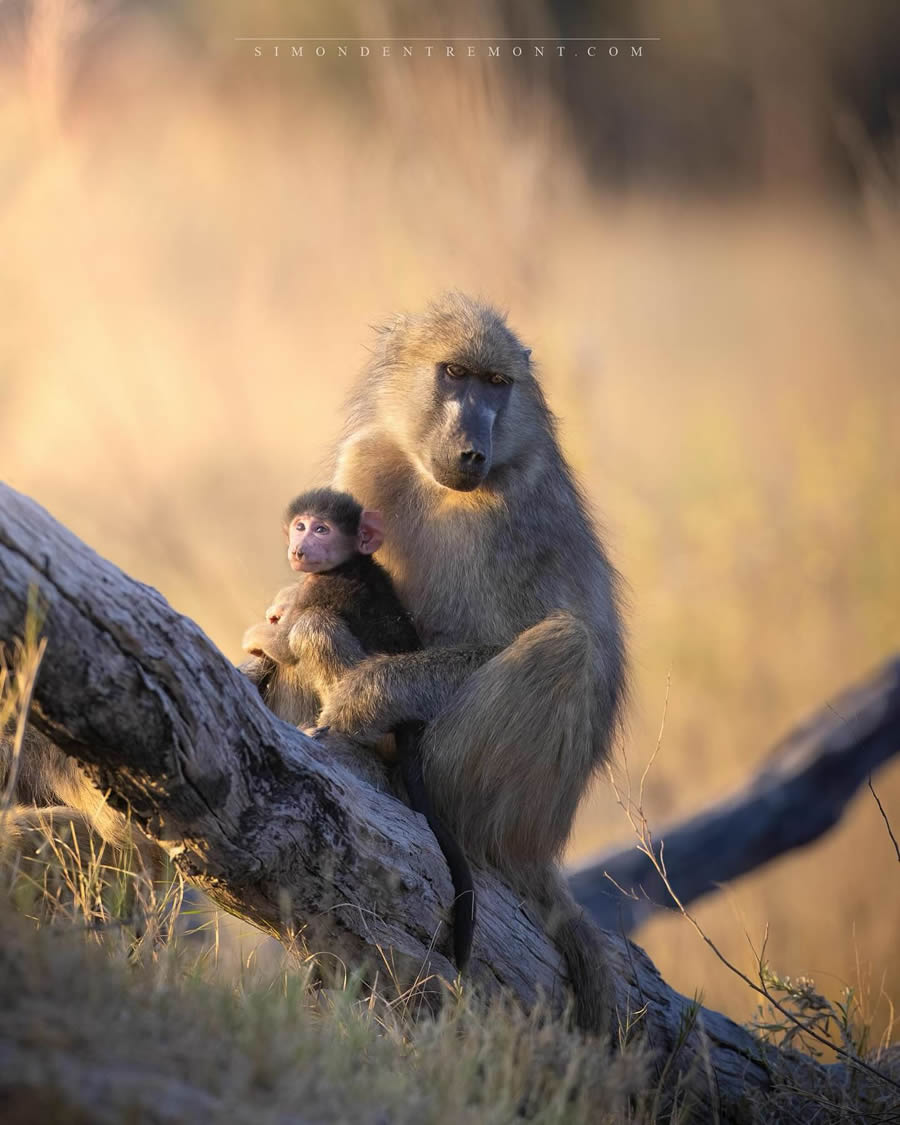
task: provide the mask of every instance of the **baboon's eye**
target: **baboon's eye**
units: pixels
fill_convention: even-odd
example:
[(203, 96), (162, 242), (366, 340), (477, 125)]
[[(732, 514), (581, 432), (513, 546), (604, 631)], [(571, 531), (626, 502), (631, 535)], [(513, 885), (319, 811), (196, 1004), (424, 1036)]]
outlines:
[(494, 373), (490, 375), (489, 380), (491, 384), (496, 386), (509, 385), (511, 381), (504, 376), (498, 373)]
[(448, 376), (454, 379), (460, 379), (466, 377), (469, 373), (467, 369), (460, 365), (456, 364), (447, 364), (445, 369)]

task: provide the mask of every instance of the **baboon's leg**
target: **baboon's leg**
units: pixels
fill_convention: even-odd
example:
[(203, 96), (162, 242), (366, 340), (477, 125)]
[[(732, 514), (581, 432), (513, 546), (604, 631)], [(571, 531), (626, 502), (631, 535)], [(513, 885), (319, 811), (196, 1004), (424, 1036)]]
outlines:
[(470, 857), (483, 858), (504, 870), (530, 863), (546, 863), (558, 857), (570, 833), (576, 807), (597, 762), (592, 726), (593, 710), (592, 644), (586, 628), (570, 614), (560, 612), (521, 634), (512, 644), (475, 671), (427, 730), (424, 746), (426, 781), (438, 807)]
[[(123, 817), (111, 810), (106, 810), (106, 814), (89, 813), (66, 805), (41, 807), (12, 806), (4, 823), (3, 837), (0, 841), (0, 850), (35, 850), (50, 837), (71, 837), (73, 850), (85, 861), (101, 852), (104, 843), (117, 852), (126, 851), (133, 847), (139, 869), (151, 880), (161, 879), (165, 866), (164, 852)], [(98, 818), (104, 831), (98, 830)]]
[(264, 622), (252, 626), (245, 632), (242, 647), (253, 654), (259, 666), (248, 660), (240, 669), (257, 683), (265, 674), (264, 669), (266, 660), (278, 666), (278, 675), (283, 676), (287, 668), (296, 667), (296, 676), (302, 680), (307, 692), (315, 692), (320, 696), (353, 667), (365, 659), (366, 653), (340, 616), (328, 609), (313, 607), (294, 613), (286, 613), (276, 623)]
[(469, 854), (501, 866), (508, 855), (513, 863), (545, 862), (558, 857), (568, 837), (579, 798), (590, 779), (608, 731), (600, 725), (596, 695), (596, 654), (588, 630), (569, 613), (559, 612), (522, 633), (507, 648), (430, 648), (409, 654), (369, 658), (351, 669), (326, 693), (319, 723), (364, 744), (373, 745), (381, 735), (408, 721), (428, 722), (424, 745), (426, 779), (439, 811)]
[[(116, 850), (134, 846), (144, 867), (151, 872), (158, 871), (163, 860), (162, 850), (123, 815), (109, 805), (100, 790), (89, 781), (73, 759), (67, 756), (45, 736), (29, 725), (25, 732), (13, 794), (14, 801), (20, 806), (28, 804), (39, 807), (32, 817), (32, 810), (13, 807), (8, 812), (11, 835), (15, 836), (17, 822), (21, 831), (27, 831), (41, 823), (65, 822), (68, 817), (76, 826), (87, 825)], [(12, 742), (8, 736), (0, 739), (0, 783), (6, 784), (8, 771), (12, 766)], [(48, 822), (41, 820), (47, 816), (46, 807), (64, 805), (68, 809), (54, 809)]]
[(0, 833), (0, 855), (20, 851), (26, 855), (34, 854), (46, 845), (48, 837), (71, 836), (73, 849), (82, 857), (90, 857), (102, 844), (93, 833), (91, 825), (85, 814), (67, 806), (53, 806), (37, 807), (11, 806), (2, 818), (2, 829)]

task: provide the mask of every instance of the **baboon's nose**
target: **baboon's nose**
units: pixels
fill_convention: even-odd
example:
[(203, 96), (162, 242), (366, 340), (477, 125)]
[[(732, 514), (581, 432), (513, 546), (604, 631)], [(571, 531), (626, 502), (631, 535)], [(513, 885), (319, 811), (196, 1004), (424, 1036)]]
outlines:
[(459, 456), (464, 466), (473, 467), (481, 464), (485, 462), (485, 454), (475, 449), (464, 450)]

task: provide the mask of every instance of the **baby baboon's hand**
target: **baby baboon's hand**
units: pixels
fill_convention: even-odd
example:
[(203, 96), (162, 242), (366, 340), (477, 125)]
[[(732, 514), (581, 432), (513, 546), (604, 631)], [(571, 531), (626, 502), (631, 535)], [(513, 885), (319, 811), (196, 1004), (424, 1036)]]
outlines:
[(293, 660), (283, 628), (279, 626), (266, 623), (261, 623), (250, 627), (245, 633), (242, 642), (243, 649), (251, 655), (260, 657), (265, 656), (279, 664), (291, 663)]
[[(288, 614), (295, 608), (295, 604), (301, 587), (296, 583), (290, 586), (282, 588), (275, 596), (272, 603), (265, 611), (266, 619), (272, 625), (278, 624)], [(285, 626), (289, 628), (290, 622), (285, 622)]]

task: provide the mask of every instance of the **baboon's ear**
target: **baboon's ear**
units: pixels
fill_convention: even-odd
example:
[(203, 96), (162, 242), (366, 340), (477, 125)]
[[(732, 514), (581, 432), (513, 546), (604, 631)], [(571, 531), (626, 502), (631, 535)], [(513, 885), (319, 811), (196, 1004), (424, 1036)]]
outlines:
[(364, 510), (361, 515), (357, 537), (357, 550), (363, 554), (372, 554), (380, 548), (384, 540), (384, 529), (381, 511)]
[(526, 361), (530, 359), (532, 352), (532, 348), (523, 348), (523, 355)]
[(405, 325), (407, 317), (402, 314), (395, 314), (385, 321), (379, 324), (373, 326), (377, 334), (382, 337), (390, 336), (393, 332)]

